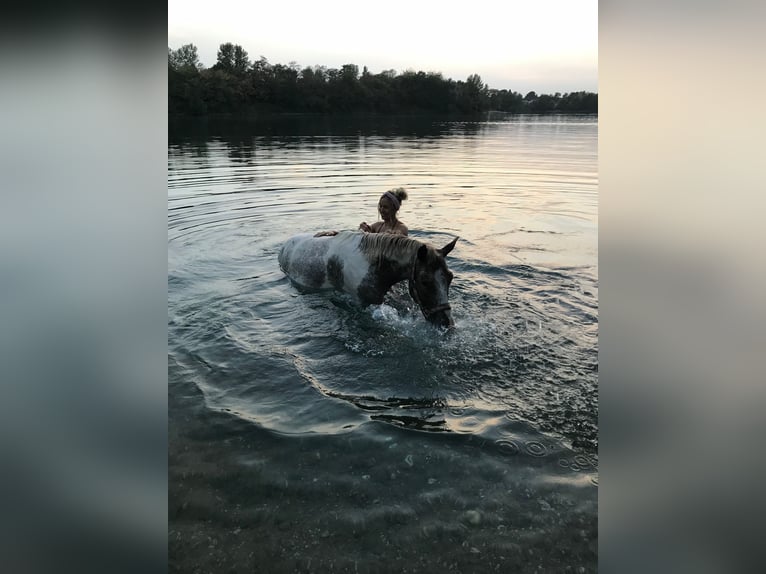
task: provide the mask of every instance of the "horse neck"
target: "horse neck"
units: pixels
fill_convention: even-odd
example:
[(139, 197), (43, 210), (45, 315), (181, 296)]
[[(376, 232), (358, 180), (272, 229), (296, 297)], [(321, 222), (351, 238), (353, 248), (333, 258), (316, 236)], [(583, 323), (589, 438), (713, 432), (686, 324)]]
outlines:
[[(407, 238), (397, 238), (398, 245), (393, 249), (380, 248), (385, 241), (382, 236), (373, 240), (380, 242), (378, 246), (378, 254), (372, 256), (372, 264), (382, 271), (379, 278), (382, 282), (385, 289), (389, 288), (394, 284), (411, 277), (414, 263), (415, 254), (421, 243), (413, 239)], [(372, 240), (374, 236), (370, 235), (368, 240)]]
[(386, 265), (390, 272), (387, 283), (391, 282), (385, 287), (389, 287), (394, 284), (409, 278), (412, 276), (414, 252), (412, 254), (400, 257), (392, 257), (385, 260)]

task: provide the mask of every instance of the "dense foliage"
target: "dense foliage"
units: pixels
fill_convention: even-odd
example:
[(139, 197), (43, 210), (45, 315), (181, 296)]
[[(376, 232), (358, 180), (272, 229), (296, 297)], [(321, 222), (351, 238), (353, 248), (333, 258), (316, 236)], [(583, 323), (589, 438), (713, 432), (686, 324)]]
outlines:
[(411, 112), (475, 113), (492, 110), (516, 113), (541, 113), (558, 112), (597, 113), (598, 95), (590, 92), (559, 93), (538, 95), (532, 91), (523, 96), (515, 91), (491, 89), (475, 73), (462, 82), (446, 79), (439, 73), (408, 70), (399, 74), (390, 69), (372, 75), (365, 66), (360, 74), (358, 65), (347, 64), (338, 69), (319, 66), (301, 68), (294, 61), (287, 65), (269, 63), (265, 57), (251, 62), (246, 51), (239, 45), (225, 43), (219, 47), (216, 64), (206, 69), (200, 63), (195, 45), (187, 44), (176, 50), (168, 49), (168, 89), (170, 113), (195, 115), (251, 111), (340, 112), (363, 111), (388, 113)]

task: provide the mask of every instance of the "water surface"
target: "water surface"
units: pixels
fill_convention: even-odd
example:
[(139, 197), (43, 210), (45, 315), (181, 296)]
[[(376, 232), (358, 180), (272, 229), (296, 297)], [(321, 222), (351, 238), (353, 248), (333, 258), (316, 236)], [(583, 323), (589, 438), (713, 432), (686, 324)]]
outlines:
[[(261, 121), (171, 125), (168, 167), (168, 211), (170, 434), (170, 562), (174, 569), (251, 570), (269, 565), (269, 572), (317, 571), (380, 572), (417, 571), (592, 571), (596, 566), (598, 337), (597, 217), (597, 119), (592, 116), (512, 116), (496, 121), (461, 121), (432, 118), (324, 118), (295, 116)], [(361, 221), (374, 222), (379, 194), (401, 185), (411, 194), (399, 213), (413, 237), (440, 246), (460, 236), (447, 261), (455, 275), (450, 293), (457, 332), (449, 338), (426, 323), (401, 284), (395, 287), (382, 305), (361, 308), (343, 294), (301, 292), (278, 269), (278, 247), (293, 233), (356, 228)]]

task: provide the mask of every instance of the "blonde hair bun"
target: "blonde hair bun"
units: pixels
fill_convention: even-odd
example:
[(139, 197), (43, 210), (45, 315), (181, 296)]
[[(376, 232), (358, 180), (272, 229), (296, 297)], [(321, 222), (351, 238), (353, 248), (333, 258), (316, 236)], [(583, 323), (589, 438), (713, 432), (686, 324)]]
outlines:
[(391, 193), (395, 195), (400, 202), (406, 200), (408, 196), (407, 191), (402, 187), (397, 187), (399, 188), (394, 188), (389, 190)]

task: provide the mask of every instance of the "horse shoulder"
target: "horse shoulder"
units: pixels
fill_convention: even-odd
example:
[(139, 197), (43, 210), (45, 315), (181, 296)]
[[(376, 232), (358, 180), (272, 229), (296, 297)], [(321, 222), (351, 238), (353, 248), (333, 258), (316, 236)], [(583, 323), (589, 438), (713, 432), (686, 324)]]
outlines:
[(351, 293), (356, 293), (356, 289), (367, 272), (369, 265), (364, 256), (359, 250), (359, 244), (360, 238), (359, 234), (339, 234), (338, 239), (332, 242), (327, 254), (328, 280), (332, 287)]

